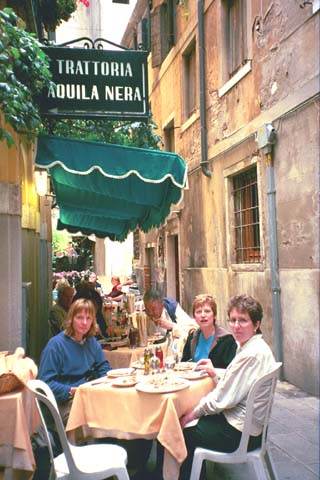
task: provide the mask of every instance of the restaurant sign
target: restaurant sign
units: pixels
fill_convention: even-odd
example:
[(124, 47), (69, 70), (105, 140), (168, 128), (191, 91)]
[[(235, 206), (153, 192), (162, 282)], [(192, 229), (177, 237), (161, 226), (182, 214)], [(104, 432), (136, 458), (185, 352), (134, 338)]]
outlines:
[(79, 48), (43, 47), (44, 51), (49, 58), (53, 84), (50, 88), (43, 93), (40, 101), (42, 114), (46, 116), (81, 118), (107, 118), (117, 120), (121, 119), (136, 120), (149, 118), (148, 101), (147, 68), (147, 52), (126, 50), (126, 51)]

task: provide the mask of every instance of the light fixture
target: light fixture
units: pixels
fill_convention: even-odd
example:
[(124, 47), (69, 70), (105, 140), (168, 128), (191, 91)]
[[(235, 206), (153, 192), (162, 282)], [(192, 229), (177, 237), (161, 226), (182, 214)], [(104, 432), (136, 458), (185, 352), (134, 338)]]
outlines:
[(47, 195), (48, 191), (48, 175), (46, 170), (38, 171), (37, 169), (34, 173), (35, 184), (35, 188), (37, 193), (40, 197)]

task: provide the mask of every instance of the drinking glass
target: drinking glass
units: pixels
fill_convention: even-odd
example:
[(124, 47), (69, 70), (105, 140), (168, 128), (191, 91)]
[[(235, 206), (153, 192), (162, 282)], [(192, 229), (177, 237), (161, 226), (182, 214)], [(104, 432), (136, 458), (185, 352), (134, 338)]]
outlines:
[(138, 347), (139, 339), (139, 330), (136, 328), (131, 328), (129, 332), (129, 338), (130, 348), (134, 349)]

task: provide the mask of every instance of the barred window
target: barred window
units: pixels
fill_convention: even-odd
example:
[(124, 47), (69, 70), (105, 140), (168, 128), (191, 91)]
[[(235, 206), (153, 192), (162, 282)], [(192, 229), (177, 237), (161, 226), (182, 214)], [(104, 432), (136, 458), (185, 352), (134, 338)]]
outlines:
[(260, 230), (259, 207), (258, 197), (257, 174), (257, 168), (253, 167), (233, 177), (233, 189), (232, 193), (234, 202), (234, 219), (235, 241), (235, 251), (236, 263), (253, 263), (260, 262), (261, 258), (260, 239)]

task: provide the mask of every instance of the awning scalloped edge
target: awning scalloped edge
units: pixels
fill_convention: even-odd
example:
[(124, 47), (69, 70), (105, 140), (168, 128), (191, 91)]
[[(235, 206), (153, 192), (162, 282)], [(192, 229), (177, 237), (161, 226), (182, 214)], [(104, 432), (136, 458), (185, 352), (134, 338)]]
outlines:
[(182, 184), (177, 182), (173, 176), (173, 175), (168, 173), (159, 179), (155, 180), (146, 178), (141, 175), (137, 170), (130, 170), (122, 175), (113, 175), (106, 172), (98, 165), (91, 166), (88, 170), (84, 171), (79, 171), (68, 168), (61, 160), (56, 160), (45, 166), (37, 163), (36, 162), (35, 167), (43, 169), (48, 169), (52, 168), (57, 165), (62, 167), (66, 171), (73, 174), (80, 175), (87, 175), (91, 173), (95, 170), (99, 171), (102, 175), (108, 178), (120, 179), (124, 179), (133, 174), (139, 178), (146, 183), (152, 183), (156, 184), (164, 182), (168, 178), (170, 178), (173, 184), (179, 188), (184, 188), (187, 184), (187, 180), (188, 170), (186, 165)]

